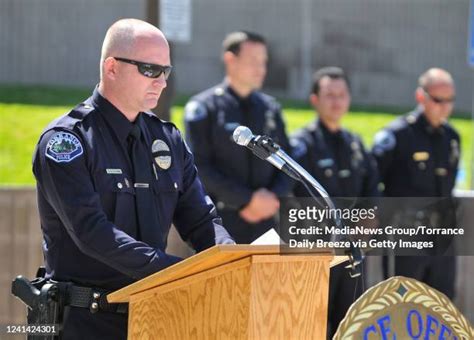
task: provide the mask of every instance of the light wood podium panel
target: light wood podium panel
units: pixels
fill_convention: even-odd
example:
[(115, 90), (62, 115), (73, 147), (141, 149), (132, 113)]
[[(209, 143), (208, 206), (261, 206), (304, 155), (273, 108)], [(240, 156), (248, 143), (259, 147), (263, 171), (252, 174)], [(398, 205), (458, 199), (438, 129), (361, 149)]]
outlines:
[(109, 295), (107, 299), (111, 302), (129, 302), (128, 339), (325, 339), (326, 335), (329, 271), (333, 255), (329, 252), (317, 251), (295, 255), (279, 255), (279, 246), (218, 245), (191, 257), (175, 265)]

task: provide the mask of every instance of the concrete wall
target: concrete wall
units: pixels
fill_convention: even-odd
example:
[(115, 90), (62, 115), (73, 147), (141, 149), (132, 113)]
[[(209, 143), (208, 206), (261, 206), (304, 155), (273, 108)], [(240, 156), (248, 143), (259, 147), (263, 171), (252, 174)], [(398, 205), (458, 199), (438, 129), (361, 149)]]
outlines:
[[(41, 233), (36, 201), (36, 192), (34, 188), (20, 188), (14, 189), (2, 188), (0, 193), (0, 263), (2, 270), (0, 274), (0, 325), (23, 324), (26, 317), (24, 305), (10, 294), (11, 282), (14, 277), (21, 274), (31, 279), (36, 272), (37, 267), (43, 263), (41, 248)], [(474, 324), (474, 292), (472, 281), (474, 274), (474, 256), (458, 256), (457, 261), (456, 296), (453, 304)], [(368, 256), (366, 266), (368, 288), (382, 280), (381, 265), (380, 257)], [(179, 237), (173, 228), (168, 240), (168, 252), (184, 258), (190, 256), (193, 252)], [(474, 210), (469, 206), (460, 206), (460, 226), (468, 225), (468, 221), (474, 221)], [(456, 192), (457, 197), (473, 197), (474, 192)], [(467, 200), (462, 203), (469, 203)]]
[[(36, 189), (29, 187), (22, 188), (0, 188), (0, 265), (1, 269), (0, 274), (0, 339), (3, 339), (3, 325), (26, 324), (26, 306), (11, 294), (11, 282), (18, 275), (22, 275), (30, 279), (34, 278), (38, 267), (43, 264), (42, 243), (42, 238), (36, 199)], [(194, 253), (180, 238), (174, 227), (169, 235), (167, 252), (185, 258)], [(24, 339), (24, 336), (12, 337), (10, 339)]]
[(107, 28), (115, 21), (120, 18), (127, 17), (143, 18), (145, 11), (145, 1), (123, 0), (0, 0), (0, 83), (50, 84), (76, 86), (92, 86), (98, 82), (98, 71), (101, 45)]
[[(176, 43), (173, 49), (177, 92), (193, 94), (223, 79), (219, 53), (221, 41), (226, 32), (238, 29), (254, 30), (265, 35), (269, 40), (271, 53), (269, 74), (266, 87), (272, 94), (298, 98), (306, 98), (311, 71), (327, 64), (343, 66), (352, 78), (354, 103), (376, 105), (412, 106), (417, 77), (422, 71), (432, 66), (444, 67), (453, 73), (458, 86), (457, 108), (466, 112), (471, 111), (473, 92), (473, 71), (469, 69), (466, 62), (467, 28), (469, 0), (239, 0), (201, 0), (193, 1), (192, 42), (188, 44)], [(145, 17), (145, 0), (0, 0), (0, 83), (36, 83), (92, 86), (97, 82), (100, 45), (107, 26), (120, 17)]]
[[(11, 290), (11, 282), (18, 275), (22, 275), (29, 278), (33, 278), (39, 265), (43, 262), (41, 247), (42, 240), (36, 201), (36, 191), (30, 188), (25, 188), (21, 189), (4, 189), (0, 190), (0, 265), (2, 269), (0, 272), (0, 325), (26, 324), (26, 307), (17, 299), (10, 294)], [(17, 340), (25, 337), (16, 336)], [(0, 332), (3, 333), (4, 327)], [(0, 334), (0, 339), (3, 335), (4, 334)]]

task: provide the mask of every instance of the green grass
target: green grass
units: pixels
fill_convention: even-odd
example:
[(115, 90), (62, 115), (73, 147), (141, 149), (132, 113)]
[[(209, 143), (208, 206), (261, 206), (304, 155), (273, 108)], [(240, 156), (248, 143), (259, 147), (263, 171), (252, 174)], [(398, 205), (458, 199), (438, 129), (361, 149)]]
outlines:
[[(38, 138), (44, 128), (50, 121), (69, 110), (77, 103), (89, 96), (91, 90), (38, 86), (0, 86), (0, 185), (31, 185), (35, 183), (31, 170), (31, 159)], [(379, 111), (373, 108), (356, 108), (344, 118), (343, 125), (362, 136), (366, 146), (370, 147), (373, 141), (373, 137), (376, 132), (395, 118), (403, 110), (385, 109)], [(462, 141), (462, 165), (466, 175), (464, 182), (460, 184), (459, 188), (468, 188), (473, 160), (472, 140), (473, 128), (472, 122), (465, 118), (452, 118), (451, 121), (461, 135)], [(283, 101), (284, 113), (287, 126), (287, 131), (291, 133), (314, 119), (314, 113), (306, 104), (290, 101)], [(183, 125), (183, 108), (186, 98), (180, 96), (172, 111), (172, 119), (182, 131)]]

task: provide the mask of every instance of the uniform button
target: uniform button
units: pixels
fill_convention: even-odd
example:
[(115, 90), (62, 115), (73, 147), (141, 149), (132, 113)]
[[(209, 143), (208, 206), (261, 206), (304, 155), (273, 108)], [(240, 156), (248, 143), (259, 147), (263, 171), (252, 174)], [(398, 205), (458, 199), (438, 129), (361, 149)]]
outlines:
[(178, 189), (178, 186), (176, 182), (174, 184), (174, 188), (177, 189)]
[(324, 173), (326, 177), (331, 177), (333, 173), (334, 172), (330, 169), (326, 169), (324, 172)]
[(441, 176), (446, 176), (447, 174), (447, 170), (444, 168), (436, 168), (435, 171), (436, 175)]
[(342, 178), (346, 178), (350, 176), (351, 175), (351, 171), (347, 169), (344, 169), (339, 171), (339, 177)]
[(416, 213), (416, 217), (417, 219), (421, 219), (425, 218), (425, 213), (422, 211), (417, 211)]
[(117, 186), (120, 190), (121, 189), (123, 188), (123, 184), (119, 182), (118, 181)]
[(426, 165), (425, 162), (419, 162), (418, 166), (420, 170), (424, 170), (426, 169)]
[(126, 177), (124, 180), (124, 181), (127, 188), (130, 188), (130, 183)]

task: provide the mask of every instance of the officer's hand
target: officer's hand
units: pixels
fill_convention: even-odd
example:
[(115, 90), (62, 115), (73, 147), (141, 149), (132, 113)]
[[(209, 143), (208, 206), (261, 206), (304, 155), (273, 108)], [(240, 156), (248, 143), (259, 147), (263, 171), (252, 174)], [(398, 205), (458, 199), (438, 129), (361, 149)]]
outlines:
[(248, 223), (252, 223), (254, 224), (260, 222), (262, 219), (259, 214), (253, 211), (247, 206), (245, 208), (239, 211), (239, 214), (242, 219)]
[[(371, 218), (361, 219), (358, 223), (358, 225), (363, 227), (365, 229), (377, 229), (380, 225), (379, 219), (377, 217), (370, 219)], [(367, 233), (367, 234), (360, 235), (360, 239), (368, 242), (370, 239), (374, 237), (374, 235), (372, 234)]]
[(264, 188), (262, 188), (255, 192), (257, 198), (256, 205), (255, 209), (260, 212), (262, 219), (266, 219), (271, 217), (277, 213), (280, 207), (280, 203), (278, 197), (272, 192)]
[(254, 192), (250, 201), (245, 208), (240, 211), (240, 216), (245, 220), (250, 223), (256, 223), (262, 220), (267, 219), (271, 217), (278, 211), (280, 204), (278, 199), (276, 195), (272, 192), (264, 188), (262, 188)]
[(162, 268), (159, 270), (164, 269), (177, 263), (183, 260), (182, 258), (166, 253), (160, 250), (157, 250), (157, 253), (160, 259), (160, 264)]

